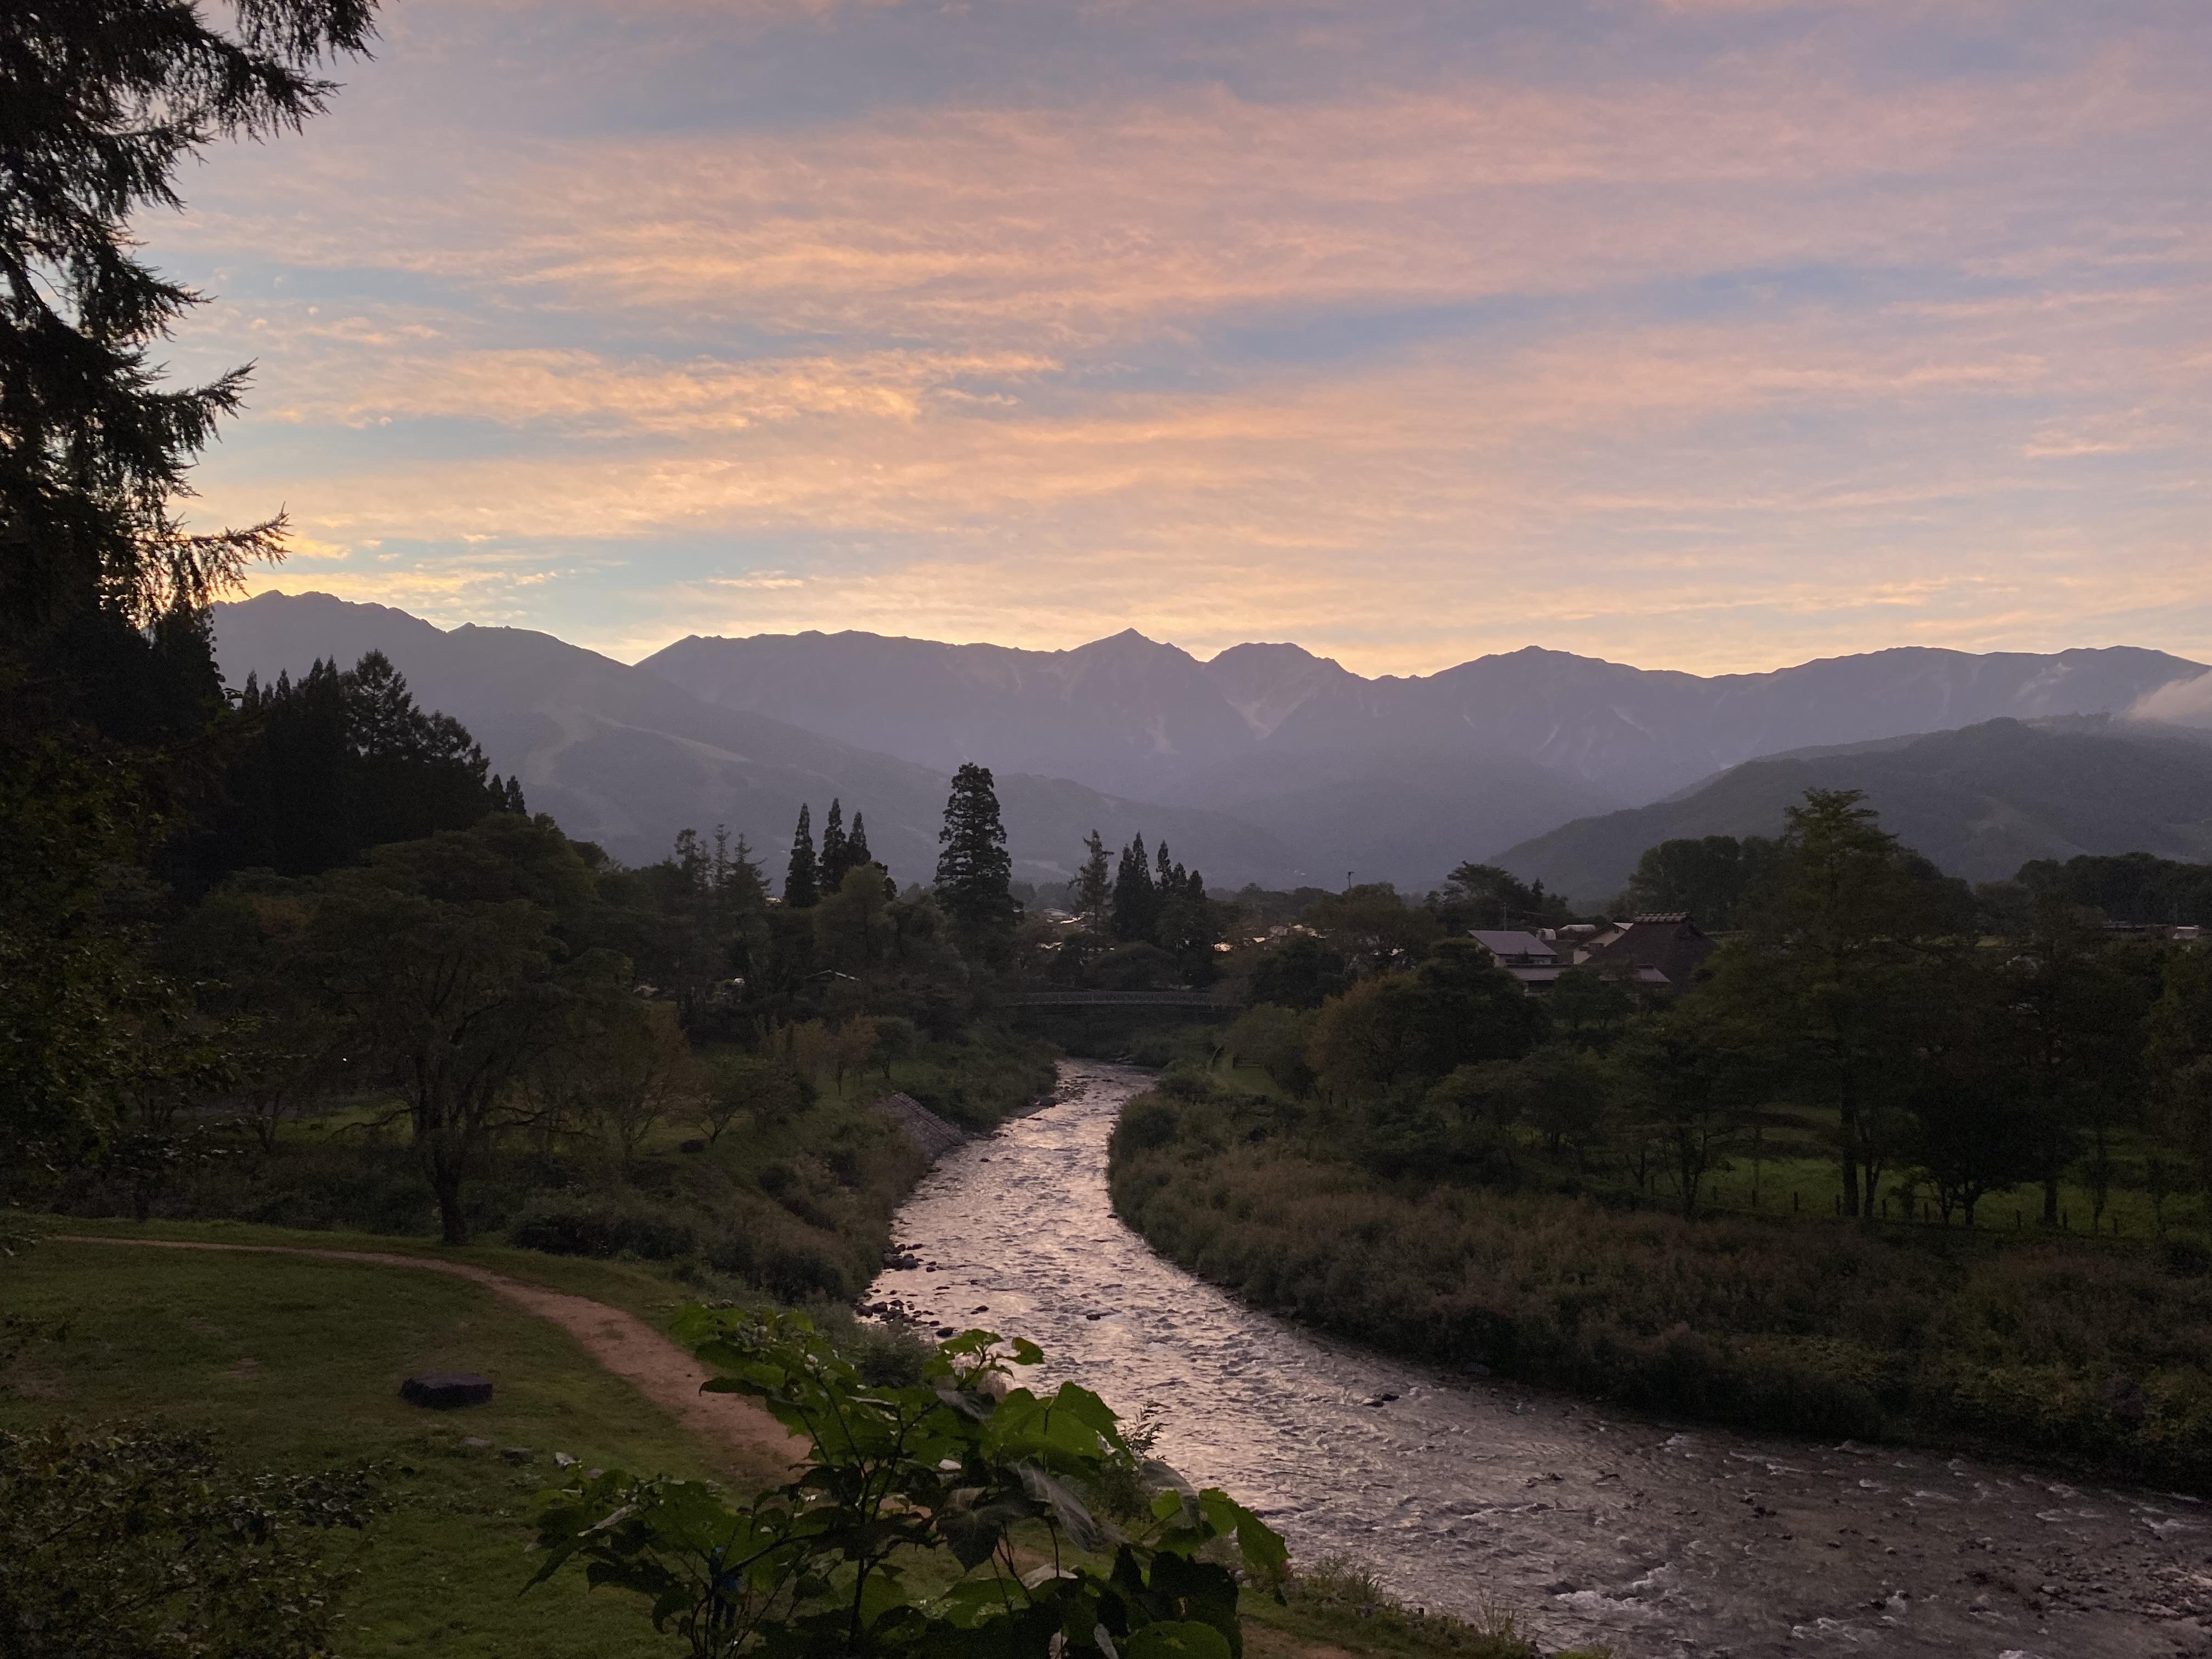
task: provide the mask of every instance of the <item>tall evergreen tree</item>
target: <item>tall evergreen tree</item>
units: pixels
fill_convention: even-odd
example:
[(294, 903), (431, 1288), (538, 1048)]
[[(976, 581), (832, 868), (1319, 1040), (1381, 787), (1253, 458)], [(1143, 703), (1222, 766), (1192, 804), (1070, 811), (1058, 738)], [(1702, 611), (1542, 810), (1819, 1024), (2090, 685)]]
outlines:
[(1132, 942), (1149, 938), (1154, 917), (1154, 896), (1150, 870), (1141, 835), (1138, 835), (1121, 852), (1112, 890), (1110, 906), (1113, 935), (1121, 941)]
[(125, 1090), (173, 1065), (155, 1033), (191, 1030), (180, 994), (145, 963), (118, 918), (143, 901), (111, 891), (150, 855), (167, 810), (194, 804), (211, 744), (179, 760), (148, 750), (184, 746), (221, 716), (221, 688), (204, 649), (208, 599), (234, 584), (246, 562), (276, 554), (280, 520), (234, 532), (188, 534), (174, 510), (195, 459), (243, 396), (243, 369), (198, 387), (166, 386), (153, 352), (199, 296), (143, 262), (134, 221), (150, 210), (180, 207), (178, 173), (218, 137), (283, 133), (321, 109), (333, 88), (315, 73), (327, 61), (366, 49), (373, 0), (239, 0), (218, 8), (167, 0), (16, 0), (0, 7), (0, 1199), (12, 1194), (13, 1171), (48, 1170), (98, 1144)]
[(472, 825), (489, 812), (524, 812), (520, 781), (489, 778), (486, 760), (465, 728), (446, 714), (422, 711), (389, 660), (372, 651), (350, 672), (319, 659), (298, 683), (283, 674), (269, 687), (250, 675), (240, 701), (240, 729), (253, 734), (224, 779), (225, 799), (206, 834), (191, 840), (182, 860), (199, 881), (211, 882), (230, 870), (264, 866), (289, 876), (315, 874), (352, 862), (367, 848)]
[(969, 762), (961, 765), (953, 780), (940, 835), (941, 850), (934, 884), (939, 901), (968, 943), (988, 955), (1010, 935), (1021, 908), (1010, 892), (1012, 864), (991, 771)]
[(1085, 841), (1086, 856), (1077, 875), (1075, 896), (1078, 913), (1091, 933), (1103, 935), (1110, 925), (1109, 904), (1112, 892), (1112, 867), (1103, 841), (1095, 828)]
[(863, 814), (856, 810), (847, 841), (847, 855), (849, 866), (857, 866), (877, 862), (868, 845)]
[(825, 896), (837, 892), (854, 860), (843, 823), (841, 801), (834, 797), (825, 821), (817, 860), (817, 881), (820, 892)]
[(811, 825), (811, 805), (803, 803), (796, 826), (785, 880), (783, 897), (785, 904), (791, 908), (810, 908), (819, 900), (819, 873)]
[[(76, 611), (101, 608), (143, 622), (179, 603), (193, 610), (234, 581), (245, 562), (276, 553), (279, 520), (238, 532), (187, 535), (172, 512), (192, 460), (242, 398), (247, 372), (235, 369), (200, 387), (162, 388), (151, 350), (203, 296), (161, 276), (137, 256), (131, 220), (149, 209), (178, 208), (177, 172), (216, 137), (276, 135), (321, 111), (334, 87), (314, 72), (333, 58), (364, 52), (371, 34), (372, 0), (252, 0), (221, 9), (134, 0), (74, 0), (0, 7), (0, 627), (41, 629)], [(202, 15), (212, 9), (228, 19), (228, 31)]]

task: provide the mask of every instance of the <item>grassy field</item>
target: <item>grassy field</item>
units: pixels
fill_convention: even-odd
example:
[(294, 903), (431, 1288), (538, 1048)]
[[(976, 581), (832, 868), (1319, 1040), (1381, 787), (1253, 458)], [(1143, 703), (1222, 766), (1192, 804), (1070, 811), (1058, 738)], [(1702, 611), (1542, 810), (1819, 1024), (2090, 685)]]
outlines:
[[(758, 1480), (767, 1471), (727, 1468), (552, 1326), (509, 1308), (483, 1287), (427, 1272), (271, 1255), (219, 1255), (49, 1241), (1, 1267), (9, 1309), (68, 1325), (63, 1340), (34, 1345), (10, 1370), (0, 1413), (10, 1426), (135, 1416), (208, 1430), (240, 1467), (305, 1469), (374, 1458), (388, 1465), (392, 1512), (337, 1544), (360, 1575), (348, 1605), (348, 1650), (357, 1654), (433, 1654), (460, 1659), (611, 1659), (668, 1651), (632, 1607), (559, 1581), (524, 1595), (534, 1494), (552, 1480), (556, 1450), (596, 1465)], [(495, 1401), (471, 1411), (432, 1414), (400, 1401), (398, 1384), (410, 1371), (439, 1368), (480, 1370), (495, 1381)], [(642, 1304), (650, 1292), (617, 1271), (588, 1277)], [(465, 1448), (467, 1437), (492, 1439), (493, 1450)]]
[[(11, 1428), (132, 1418), (209, 1431), (240, 1468), (305, 1469), (374, 1459), (386, 1465), (390, 1511), (333, 1547), (358, 1576), (346, 1606), (345, 1655), (454, 1656), (456, 1659), (614, 1659), (681, 1652), (680, 1643), (656, 1636), (635, 1599), (586, 1590), (579, 1575), (525, 1593), (536, 1494), (553, 1480), (556, 1451), (591, 1466), (708, 1476), (745, 1489), (780, 1478), (696, 1438), (599, 1366), (568, 1335), (466, 1280), (401, 1267), (261, 1255), (139, 1249), (52, 1237), (0, 1266), (0, 1303), (44, 1324), (66, 1323), (63, 1340), (34, 1343), (0, 1379), (0, 1424)], [(1389, 1659), (1532, 1659), (1532, 1650), (1511, 1637), (1401, 1613), (1364, 1590), (1358, 1575), (1328, 1571), (1293, 1588), (1287, 1607), (1255, 1596), (1249, 1608), (1255, 1659), (1319, 1659), (1344, 1652)], [(55, 1218), (46, 1227), (88, 1234), (406, 1254), (467, 1261), (525, 1281), (596, 1297), (661, 1324), (687, 1291), (666, 1268), (484, 1247), (450, 1252), (384, 1237), (210, 1223), (130, 1224)], [(437, 1368), (481, 1370), (499, 1389), (491, 1405), (452, 1413), (422, 1412), (398, 1398), (398, 1382), (412, 1371)]]

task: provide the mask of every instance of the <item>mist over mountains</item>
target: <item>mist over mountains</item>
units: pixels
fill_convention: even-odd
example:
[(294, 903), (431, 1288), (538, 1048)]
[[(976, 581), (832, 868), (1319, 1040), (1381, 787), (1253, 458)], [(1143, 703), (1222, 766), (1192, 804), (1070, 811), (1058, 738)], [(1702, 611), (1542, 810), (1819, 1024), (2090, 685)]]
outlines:
[[(632, 667), (527, 629), (436, 627), (404, 612), (316, 595), (264, 597), (217, 608), (218, 650), (231, 680), (381, 647), (409, 677), (422, 701), (464, 720), (499, 770), (519, 772), (533, 805), (628, 860), (659, 857), (682, 827), (744, 831), (776, 872), (800, 802), (811, 801), (818, 821), (832, 795), (866, 812), (872, 842), (902, 880), (928, 876), (949, 772), (972, 759), (996, 773), (1018, 875), (1054, 880), (1070, 872), (1092, 826), (1115, 846), (1139, 832), (1220, 884), (1340, 885), (1347, 875), (1422, 888), (1465, 858), (1493, 859), (1594, 902), (1618, 890), (1613, 842), (1676, 819), (1735, 826), (1701, 833), (1771, 833), (1770, 787), (1721, 784), (1746, 762), (1810, 749), (1847, 749), (1967, 727), (2121, 715), (2154, 693), (2192, 706), (2203, 665), (2155, 651), (2125, 647), (1984, 655), (1915, 647), (1832, 659), (1764, 673), (1705, 677), (1632, 667), (1531, 647), (1422, 677), (1366, 678), (1292, 644), (1243, 644), (1206, 661), (1130, 630), (1064, 652), (836, 634), (683, 639)], [(2079, 810), (2025, 811), (2019, 830), (1945, 843), (1976, 862), (2057, 850), (2132, 851), (2149, 819), (2130, 807), (2142, 767), (2082, 765)], [(1982, 796), (2007, 799), (1998, 773), (2049, 763), (2031, 744), (1984, 756)], [(2139, 723), (2106, 720), (2069, 735), (2080, 753), (2139, 737)], [(1820, 758), (1818, 775), (1832, 782), (1873, 768), (1878, 750)], [(1583, 819), (1618, 824), (1619, 836), (1558, 840)], [(1705, 799), (1686, 817), (1652, 805), (1677, 793)], [(2193, 844), (2179, 820), (2155, 851)], [(1886, 784), (1910, 815), (1905, 772)], [(2072, 786), (2045, 778), (2044, 806)]]

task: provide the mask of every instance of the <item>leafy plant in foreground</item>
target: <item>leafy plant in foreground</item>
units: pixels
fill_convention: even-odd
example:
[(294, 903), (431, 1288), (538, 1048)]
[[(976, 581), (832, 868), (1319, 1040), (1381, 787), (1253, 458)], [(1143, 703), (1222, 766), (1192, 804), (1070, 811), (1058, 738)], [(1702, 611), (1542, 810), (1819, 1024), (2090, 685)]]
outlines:
[(792, 1481), (738, 1504), (706, 1482), (635, 1479), (617, 1470), (551, 1495), (540, 1521), (541, 1583), (580, 1556), (590, 1580), (649, 1596), (656, 1627), (680, 1632), (694, 1656), (1005, 1656), (1005, 1659), (1234, 1659), (1242, 1653), (1237, 1575), (1212, 1558), (1233, 1541), (1247, 1576), (1276, 1585), (1287, 1565), (1284, 1542), (1255, 1516), (1218, 1491), (1163, 1490), (1139, 1528), (1127, 1534), (1093, 1515), (1085, 1498), (1140, 1461), (1110, 1407), (1072, 1382), (1045, 1396), (1012, 1384), (1012, 1367), (1042, 1360), (1034, 1344), (975, 1330), (937, 1346), (914, 1386), (874, 1387), (801, 1316), (691, 1309), (678, 1317), (678, 1336), (720, 1374), (705, 1388), (752, 1395), (810, 1446)]
[(359, 1528), (377, 1506), (369, 1468), (301, 1475), (242, 1476), (224, 1468), (203, 1436), (125, 1424), (82, 1431), (58, 1426), (34, 1433), (0, 1432), (0, 1650), (16, 1659), (317, 1659), (330, 1653), (337, 1596), (349, 1575), (326, 1561), (319, 1534), (336, 1527)]

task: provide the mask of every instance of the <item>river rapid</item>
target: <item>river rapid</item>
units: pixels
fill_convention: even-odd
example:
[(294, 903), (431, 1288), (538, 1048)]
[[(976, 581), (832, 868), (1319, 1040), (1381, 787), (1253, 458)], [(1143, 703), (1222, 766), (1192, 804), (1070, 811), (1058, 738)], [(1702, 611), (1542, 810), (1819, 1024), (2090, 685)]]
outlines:
[(1105, 1184), (1106, 1140), (1123, 1103), (1151, 1080), (1133, 1067), (1064, 1062), (1055, 1103), (947, 1155), (900, 1212), (895, 1237), (917, 1265), (885, 1271), (870, 1294), (924, 1323), (1026, 1335), (1046, 1351), (1045, 1378), (1079, 1378), (1131, 1420), (1150, 1403), (1164, 1409), (1158, 1453), (1195, 1482), (1225, 1487), (1285, 1534), (1297, 1559), (1356, 1556), (1410, 1603), (1468, 1613), (1490, 1600), (1507, 1604), (1549, 1645), (1602, 1641), (1620, 1656), (1958, 1655), (2000, 1659), (2121, 1659), (2212, 1651), (2212, 1515), (2199, 1503), (1936, 1453), (1748, 1435), (1631, 1416), (1494, 1379), (1462, 1376), (1357, 1351), (1250, 1310), (1157, 1256), (1112, 1214)]

